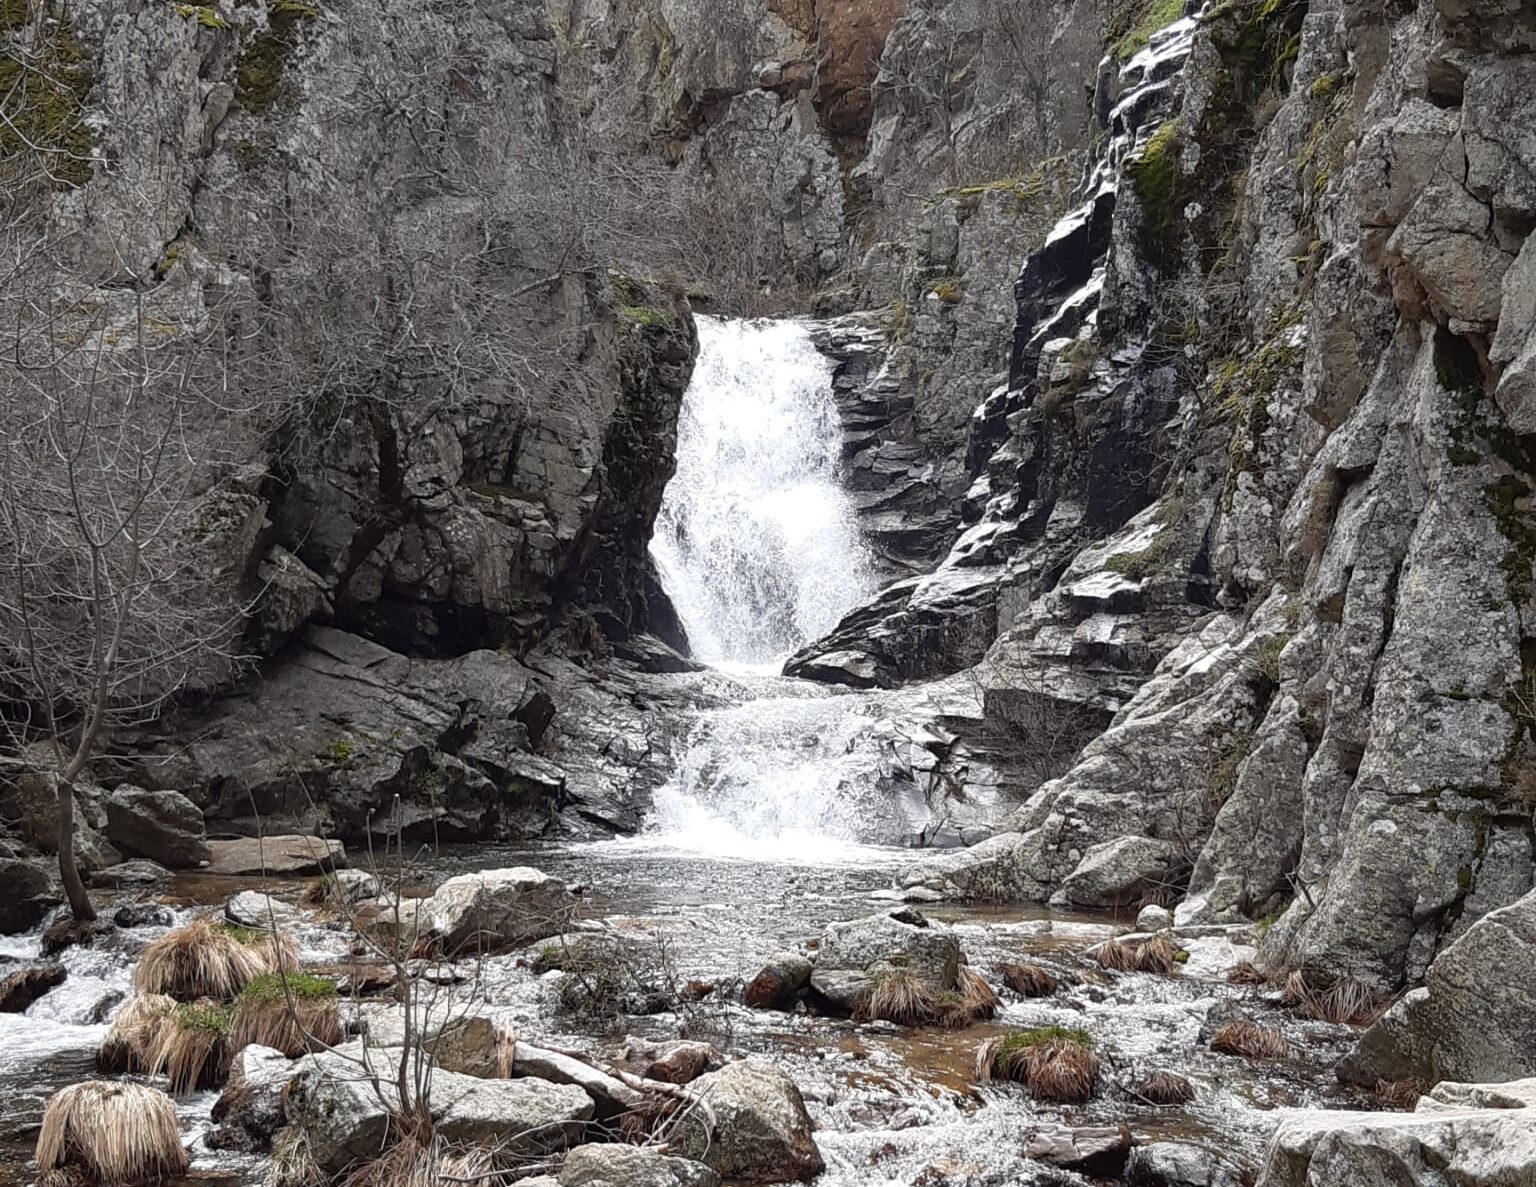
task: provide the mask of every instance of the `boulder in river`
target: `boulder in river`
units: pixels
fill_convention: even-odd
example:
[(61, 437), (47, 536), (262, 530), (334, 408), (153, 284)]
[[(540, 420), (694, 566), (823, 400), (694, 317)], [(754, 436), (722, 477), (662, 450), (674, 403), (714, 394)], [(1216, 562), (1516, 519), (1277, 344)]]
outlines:
[(125, 854), (149, 859), (171, 868), (196, 868), (210, 859), (203, 813), (189, 798), (174, 790), (150, 790), (125, 784), (110, 792), (104, 801), (108, 839)]
[(66, 979), (66, 970), (56, 962), (30, 964), (10, 969), (0, 968), (0, 1013), (22, 1013), (37, 1000)]
[(1438, 1084), (1412, 1113), (1392, 1113), (1295, 1110), (1284, 1118), (1269, 1145), (1257, 1187), (1501, 1187), (1536, 1183), (1536, 1080), (1487, 1085)]
[(214, 1105), (211, 1118), (214, 1123), (205, 1140), (210, 1148), (262, 1154), (271, 1150), (273, 1136), (285, 1123), (283, 1093), (293, 1069), (292, 1061), (279, 1050), (250, 1043), (235, 1056), (227, 1086)]
[(271, 895), (257, 891), (240, 891), (225, 901), (224, 916), (229, 922), (237, 926), (257, 930), (278, 930), (299, 921), (302, 917), (297, 908)]
[(278, 835), (261, 838), (245, 838), (209, 841), (210, 859), (206, 873), (229, 876), (255, 876), (265, 874), (277, 876), (299, 876), (316, 874), (346, 866), (346, 856), (340, 841), (302, 835)]
[(813, 966), (811, 960), (798, 952), (784, 951), (774, 955), (744, 989), (745, 1004), (756, 1009), (791, 1010), (810, 981)]
[(93, 887), (113, 889), (138, 888), (159, 886), (169, 882), (173, 876), (170, 870), (154, 860), (139, 858), (126, 861), (97, 870), (91, 875), (90, 882)]
[(481, 871), (452, 878), (440, 885), (427, 904), (432, 930), (449, 953), (507, 951), (562, 932), (570, 924), (577, 902), (564, 883), (530, 867), (514, 867)]
[(1535, 890), (1510, 905), (1484, 915), (1435, 959), (1422, 986), (1406, 994), (1363, 1034), (1356, 1050), (1340, 1063), (1339, 1076), (1348, 1081), (1372, 1086), (1379, 1081), (1494, 1081), (1536, 1075), (1536, 894)]
[(905, 1024), (964, 1025), (991, 1014), (998, 1001), (983, 979), (965, 966), (962, 950), (954, 931), (946, 925), (932, 923), (912, 907), (828, 926), (820, 940), (810, 982), (819, 1003), (838, 1011)]
[[(374, 1075), (364, 1071), (362, 1043), (353, 1043), (299, 1060), (288, 1086), (286, 1114), (290, 1123), (300, 1128), (317, 1167), (330, 1175), (377, 1155), (389, 1133), (392, 1115), (400, 1109), (393, 1082), (402, 1058), (431, 1060), (425, 1053), (408, 1054), (399, 1048), (368, 1047), (367, 1056)], [(431, 1072), (430, 1105), (437, 1135), (454, 1144), (497, 1146), (515, 1154), (577, 1138), (594, 1111), (592, 1101), (582, 1088), (534, 1079), (490, 1080), (437, 1069)]]
[(713, 1135), (704, 1133), (698, 1112), (691, 1114), (672, 1146), (686, 1157), (706, 1163), (728, 1181), (748, 1185), (810, 1180), (826, 1166), (812, 1135), (812, 1124), (797, 1085), (767, 1061), (748, 1059), (728, 1065), (695, 1081), (691, 1088), (708, 1102), (718, 1124)]

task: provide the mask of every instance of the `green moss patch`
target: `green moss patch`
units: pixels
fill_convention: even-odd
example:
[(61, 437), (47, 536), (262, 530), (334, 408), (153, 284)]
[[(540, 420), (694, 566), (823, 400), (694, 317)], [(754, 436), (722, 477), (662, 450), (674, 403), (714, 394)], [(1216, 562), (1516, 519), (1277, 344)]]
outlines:
[[(94, 135), (85, 121), (86, 102), (93, 83), (92, 71), (74, 40), (66, 17), (50, 17), (37, 35), (22, 34), (0, 49), (0, 101), (5, 105), (0, 123), (0, 160), (33, 155), (57, 187), (68, 190), (83, 185), (91, 178)], [(26, 4), (19, 0), (6, 0), (0, 22), (8, 30), (21, 30), (31, 21)]]
[(235, 98), (247, 111), (267, 111), (285, 97), (284, 72), (289, 57), (299, 43), (304, 26), (320, 16), (319, 8), (299, 0), (271, 0), (268, 5), (268, 29), (251, 37), (237, 61)]
[(670, 310), (648, 306), (627, 304), (619, 306), (618, 315), (622, 321), (631, 324), (649, 327), (673, 327), (676, 323), (675, 314)]
[(1113, 45), (1116, 56), (1123, 62), (1148, 45), (1152, 35), (1181, 18), (1184, 8), (1183, 0), (1132, 0), (1132, 2), (1119, 4), (1112, 11), (1106, 25), (1106, 37)]
[(241, 992), (237, 1000), (243, 1002), (269, 1003), (290, 1000), (312, 1001), (332, 998), (337, 995), (336, 985), (327, 979), (299, 972), (261, 974), (253, 979)]
[(230, 1014), (224, 1007), (212, 1004), (198, 1003), (178, 1005), (172, 1013), (172, 1018), (179, 1029), (185, 1031), (204, 1031), (220, 1035), (227, 1035), (230, 1028)]
[(1084, 1048), (1092, 1048), (1092, 1038), (1084, 1029), (1052, 1025), (1010, 1034), (1001, 1040), (996, 1050), (999, 1057), (1038, 1046), (1054, 1043), (1064, 1043)]

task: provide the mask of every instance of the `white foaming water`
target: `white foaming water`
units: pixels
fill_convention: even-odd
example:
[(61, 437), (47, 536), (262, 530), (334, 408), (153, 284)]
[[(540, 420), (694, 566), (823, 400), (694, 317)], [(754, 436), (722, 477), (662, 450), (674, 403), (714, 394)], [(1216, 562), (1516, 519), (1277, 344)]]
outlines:
[(852, 505), (837, 479), (841, 434), (831, 388), (832, 363), (815, 349), (804, 326), (791, 321), (745, 321), (699, 317), (700, 354), (680, 415), (676, 474), (667, 487), (651, 546), (665, 586), (686, 628), (694, 655), (705, 662), (761, 665), (782, 659), (808, 640), (826, 631), (872, 590), (867, 554), (858, 536)]

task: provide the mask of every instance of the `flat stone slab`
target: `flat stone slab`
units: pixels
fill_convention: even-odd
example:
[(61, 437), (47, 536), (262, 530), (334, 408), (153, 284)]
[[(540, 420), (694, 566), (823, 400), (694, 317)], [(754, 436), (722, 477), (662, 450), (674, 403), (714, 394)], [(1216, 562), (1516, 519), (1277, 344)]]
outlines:
[(211, 840), (207, 843), (212, 857), (203, 873), (228, 876), (247, 876), (264, 874), (298, 876), (320, 873), (347, 865), (342, 842), (312, 836), (280, 835), (257, 839)]

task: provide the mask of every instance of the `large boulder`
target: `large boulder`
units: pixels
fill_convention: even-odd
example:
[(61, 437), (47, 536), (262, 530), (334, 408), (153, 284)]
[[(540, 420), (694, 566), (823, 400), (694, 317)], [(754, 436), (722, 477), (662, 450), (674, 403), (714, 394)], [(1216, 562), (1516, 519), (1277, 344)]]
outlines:
[(791, 1010), (809, 982), (814, 964), (799, 952), (785, 951), (774, 955), (763, 968), (744, 988), (744, 1001), (750, 1007), (757, 1009)]
[[(287, 1120), (303, 1132), (310, 1156), (320, 1170), (330, 1175), (376, 1155), (388, 1137), (392, 1117), (401, 1107), (393, 1081), (403, 1059), (423, 1059), (423, 1068), (430, 1066), (430, 1056), (420, 1054), (353, 1043), (300, 1060), (288, 1085), (285, 1109)], [(437, 1134), (455, 1144), (496, 1146), (514, 1153), (577, 1138), (593, 1113), (592, 1101), (581, 1088), (534, 1079), (490, 1080), (432, 1068), (429, 1103)]]
[(175, 790), (150, 790), (125, 784), (111, 792), (104, 801), (108, 839), (125, 854), (153, 860), (171, 868), (196, 868), (211, 859), (203, 813), (190, 799)]
[(690, 1088), (708, 1102), (717, 1124), (713, 1135), (705, 1132), (698, 1112), (692, 1113), (673, 1147), (685, 1157), (706, 1163), (730, 1183), (763, 1184), (810, 1180), (824, 1169), (824, 1160), (812, 1136), (812, 1125), (798, 1087), (785, 1074), (766, 1062), (748, 1058), (697, 1079)]
[(302, 835), (279, 835), (264, 837), (209, 841), (210, 861), (207, 872), (211, 874), (234, 876), (279, 875), (298, 876), (322, 873), (346, 865), (345, 853), (340, 841)]
[(949, 927), (933, 924), (913, 909), (906, 909), (830, 925), (821, 936), (810, 981), (812, 989), (834, 1007), (852, 1011), (883, 978), (898, 974), (908, 975), (935, 993), (954, 991), (963, 959), (960, 943)]
[(1536, 1080), (1514, 1084), (1491, 1086), (1441, 1084), (1410, 1113), (1295, 1111), (1282, 1122), (1270, 1143), (1257, 1187), (1519, 1187), (1536, 1181)]
[(1122, 907), (1136, 902), (1150, 889), (1167, 881), (1177, 854), (1169, 842), (1141, 836), (1124, 836), (1095, 845), (1086, 851), (1077, 866), (1062, 883), (1059, 897), (1074, 905), (1089, 907)]
[(507, 951), (562, 932), (568, 925), (576, 909), (576, 899), (562, 882), (528, 866), (481, 871), (449, 879), (438, 888), (428, 903), (432, 931), (449, 952), (474, 951)]
[(59, 900), (52, 890), (50, 878), (40, 865), (20, 859), (0, 858), (0, 886), (4, 886), (4, 894), (0, 896), (0, 934), (12, 934), (29, 930), (38, 925)]
[(1536, 894), (1535, 890), (1514, 903), (1483, 916), (1436, 958), (1428, 972), (1425, 984), (1405, 995), (1363, 1034), (1356, 1050), (1340, 1063), (1339, 1075), (1348, 1081), (1370, 1085), (1378, 1081), (1421, 1080), (1495, 1081), (1536, 1075)]

